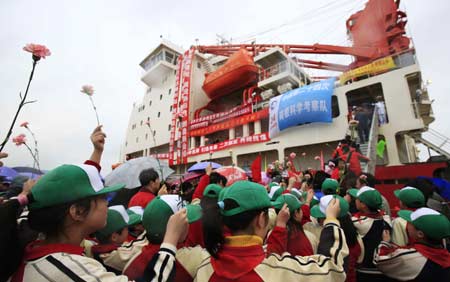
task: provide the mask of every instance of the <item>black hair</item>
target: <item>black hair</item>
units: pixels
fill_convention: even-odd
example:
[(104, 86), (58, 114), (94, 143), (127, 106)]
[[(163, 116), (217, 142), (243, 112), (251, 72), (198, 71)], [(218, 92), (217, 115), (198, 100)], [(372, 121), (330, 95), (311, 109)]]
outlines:
[(356, 183), (357, 177), (355, 173), (351, 171), (347, 171), (340, 181), (340, 193), (339, 193), (342, 197), (346, 195), (348, 189), (351, 189), (356, 187)]
[[(224, 243), (223, 225), (229, 228), (232, 233), (241, 230), (248, 228), (253, 219), (262, 212), (265, 212), (268, 221), (268, 208), (262, 209), (247, 211), (231, 216), (221, 216), (219, 206), (216, 204), (208, 207), (204, 210), (202, 218), (203, 231), (205, 247), (212, 256), (216, 258)], [(239, 204), (235, 201), (231, 199), (224, 199), (224, 210), (230, 210), (239, 207)]]
[(121, 235), (124, 230), (129, 228), (126, 226), (124, 227), (119, 229), (107, 235), (100, 233), (98, 233), (98, 232), (94, 234), (96, 239), (98, 240), (100, 244), (108, 244), (112, 243), (111, 241), (112, 235), (116, 233), (117, 234)]
[(153, 168), (149, 168), (149, 169), (142, 170), (140, 174), (139, 175), (139, 180), (141, 184), (141, 186), (145, 186), (149, 184), (151, 182), (155, 182), (159, 177), (158, 173)]
[(222, 175), (216, 172), (211, 172), (210, 176), (209, 177), (209, 184), (221, 184), (222, 180), (223, 180), (221, 176), (222, 176)]
[(348, 214), (343, 217), (337, 219), (339, 220), (342, 229), (343, 229), (348, 246), (352, 246), (356, 244), (357, 244), (357, 238), (358, 234), (356, 229), (349, 214)]
[(191, 202), (194, 191), (194, 187), (192, 183), (188, 182), (182, 182), (180, 186), (180, 195), (183, 201)]
[[(289, 219), (287, 223), (288, 235), (288, 240), (289, 240), (291, 233), (295, 231), (298, 232), (303, 232), (303, 227), (301, 223), (296, 221), (294, 218), (295, 212), (291, 214)], [(295, 211), (301, 211), (301, 207), (300, 207)], [(278, 214), (280, 210), (276, 210), (277, 214)]]
[[(376, 183), (376, 179), (375, 176), (369, 173), (361, 173), (360, 177), (359, 178), (360, 183), (364, 184), (370, 187), (375, 187)], [(366, 176), (362, 178), (361, 177), (362, 175)]]
[(320, 170), (316, 172), (315, 177), (314, 175), (313, 186), (314, 190), (321, 190), (322, 183), (323, 183), (325, 179), (330, 177), (331, 176), (322, 170)]

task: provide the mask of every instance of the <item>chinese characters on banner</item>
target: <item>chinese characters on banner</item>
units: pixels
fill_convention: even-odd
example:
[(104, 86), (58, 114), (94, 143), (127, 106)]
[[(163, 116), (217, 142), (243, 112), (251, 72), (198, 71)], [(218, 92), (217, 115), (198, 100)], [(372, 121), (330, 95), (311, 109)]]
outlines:
[(323, 122), (332, 123), (332, 108), (331, 97), (334, 91), (335, 78), (331, 78), (292, 90), (271, 99), (269, 105), (269, 134), (270, 138), (279, 135), (280, 131), (285, 129), (291, 127), (306, 123), (315, 122)]
[(221, 123), (222, 122), (232, 118), (248, 114), (252, 112), (252, 108), (251, 104), (247, 104), (249, 105), (244, 105), (235, 107), (228, 111), (212, 114), (195, 119), (190, 122), (190, 129), (196, 129), (205, 127), (211, 124)]
[(180, 126), (181, 134), (181, 156), (178, 152), (177, 157), (177, 163), (182, 164), (187, 163), (188, 153), (188, 130), (189, 110), (189, 106), (191, 79), (193, 57), (195, 52), (194, 47), (185, 52), (182, 63), (180, 95), (181, 100), (179, 109), (178, 110), (178, 117), (181, 117), (181, 122)]
[(212, 152), (223, 150), (230, 147), (248, 144), (252, 144), (264, 142), (268, 142), (270, 140), (267, 132), (263, 133), (257, 134), (251, 136), (238, 138), (231, 140), (226, 140), (226, 141), (210, 145), (199, 147), (188, 151), (188, 156), (194, 156), (207, 153)]
[(263, 110), (253, 113), (246, 115), (228, 119), (225, 121), (220, 123), (214, 124), (194, 130), (194, 127), (190, 132), (190, 136), (203, 136), (215, 132), (232, 128), (258, 120), (260, 120), (268, 116), (269, 112), (267, 108), (263, 109)]
[(367, 75), (383, 72), (396, 67), (396, 65), (392, 57), (386, 57), (375, 61), (371, 63), (349, 71), (344, 73), (340, 76), (340, 84), (344, 84), (349, 80), (362, 76)]
[(155, 158), (162, 159), (169, 159), (169, 153), (159, 153), (157, 154), (151, 154), (150, 156)]
[(176, 82), (174, 94), (174, 98), (172, 108), (171, 128), (169, 142), (169, 155), (168, 157), (169, 161), (169, 165), (174, 165), (174, 147), (177, 121), (178, 111), (178, 103), (180, 87), (180, 80), (182, 65), (183, 56), (181, 54), (178, 58), (178, 61), (176, 73)]

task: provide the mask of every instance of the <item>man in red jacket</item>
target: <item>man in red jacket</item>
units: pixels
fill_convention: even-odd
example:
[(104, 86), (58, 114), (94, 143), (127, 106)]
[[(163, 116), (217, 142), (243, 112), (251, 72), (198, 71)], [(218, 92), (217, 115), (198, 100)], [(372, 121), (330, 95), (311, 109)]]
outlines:
[(128, 207), (136, 206), (140, 206), (145, 209), (145, 208), (156, 196), (161, 195), (167, 194), (167, 189), (165, 185), (160, 186), (160, 181), (158, 173), (152, 168), (143, 170), (140, 174), (139, 178), (141, 185), (142, 185), (140, 191), (133, 196), (130, 200)]

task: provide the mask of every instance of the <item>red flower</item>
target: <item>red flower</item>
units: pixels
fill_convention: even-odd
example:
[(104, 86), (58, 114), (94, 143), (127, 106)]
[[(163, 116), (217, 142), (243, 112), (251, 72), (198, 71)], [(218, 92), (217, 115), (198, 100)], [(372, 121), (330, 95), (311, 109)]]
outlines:
[(94, 92), (94, 90), (93, 86), (89, 85), (83, 85), (81, 90), (79, 91), (89, 96), (92, 96)]
[(43, 45), (35, 44), (29, 43), (31, 44), (27, 44), (24, 48), (23, 46), (23, 50), (29, 52), (33, 54), (33, 56), (40, 58), (44, 58), (44, 60), (46, 56), (50, 56), (51, 54), (50, 50), (45, 46)]
[(28, 124), (30, 124), (26, 121), (24, 122), (21, 124), (20, 123), (20, 127), (28, 128)]
[(25, 138), (26, 136), (25, 134), (21, 134), (17, 136), (12, 139), (13, 142), (18, 146), (23, 145), (21, 144), (25, 144), (26, 140)]

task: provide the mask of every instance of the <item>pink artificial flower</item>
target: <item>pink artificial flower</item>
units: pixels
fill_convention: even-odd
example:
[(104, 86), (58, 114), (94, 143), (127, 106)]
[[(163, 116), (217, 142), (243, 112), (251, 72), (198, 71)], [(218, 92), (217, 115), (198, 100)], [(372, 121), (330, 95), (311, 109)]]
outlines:
[(31, 44), (27, 44), (24, 48), (23, 46), (23, 50), (29, 52), (33, 54), (33, 56), (40, 58), (44, 58), (44, 60), (46, 56), (50, 56), (51, 54), (50, 50), (46, 47), (47, 46), (37, 44), (29, 43)]
[(293, 159), (296, 157), (296, 153), (295, 152), (291, 152), (293, 153), (290, 153), (290, 158)]
[(26, 140), (25, 138), (26, 136), (25, 134), (21, 134), (17, 136), (12, 139), (13, 142), (18, 146), (23, 145), (21, 144), (25, 144)]
[(20, 127), (28, 128), (28, 124), (30, 124), (26, 121), (24, 122), (21, 124), (20, 123)]
[(79, 91), (83, 93), (84, 93), (89, 96), (92, 96), (94, 92), (94, 90), (93, 86), (89, 85), (83, 85), (82, 88), (83, 89)]
[(306, 152), (303, 152), (302, 155), (304, 158), (306, 156)]
[(320, 156), (315, 156), (314, 159), (316, 160), (320, 160), (321, 159)]

